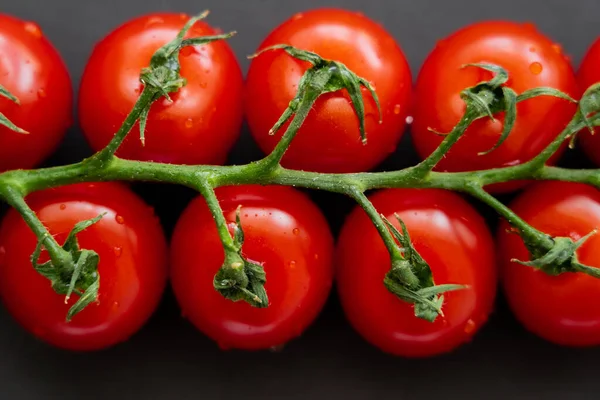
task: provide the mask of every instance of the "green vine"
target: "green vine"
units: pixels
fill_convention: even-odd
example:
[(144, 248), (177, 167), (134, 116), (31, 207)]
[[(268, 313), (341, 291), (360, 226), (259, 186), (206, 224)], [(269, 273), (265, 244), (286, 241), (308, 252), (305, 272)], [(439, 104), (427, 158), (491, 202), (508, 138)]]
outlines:
[[(205, 12), (189, 21), (177, 37), (157, 51), (139, 76), (144, 88), (131, 112), (106, 148), (77, 164), (32, 170), (15, 170), (0, 174), (0, 198), (18, 211), (38, 238), (39, 244), (31, 260), (37, 271), (50, 280), (55, 291), (68, 297), (74, 294), (80, 297), (67, 315), (68, 320), (98, 298), (99, 287), (98, 256), (93, 251), (79, 248), (76, 235), (98, 219), (84, 221), (76, 225), (63, 246), (57, 243), (27, 204), (24, 198), (32, 192), (79, 182), (123, 180), (166, 182), (194, 188), (205, 198), (214, 218), (225, 253), (225, 260), (213, 283), (216, 290), (232, 301), (245, 301), (257, 307), (268, 307), (268, 298), (264, 286), (267, 278), (261, 265), (245, 259), (242, 255), (244, 236), (239, 217), (232, 237), (213, 190), (221, 186), (245, 184), (283, 185), (330, 191), (351, 197), (364, 209), (378, 230), (391, 257), (390, 271), (382, 279), (382, 285), (402, 300), (414, 304), (415, 316), (431, 321), (442, 315), (443, 292), (463, 289), (460, 283), (436, 286), (429, 266), (413, 247), (407, 229), (399, 218), (400, 230), (379, 214), (365, 194), (367, 190), (385, 188), (438, 188), (466, 193), (487, 204), (508, 221), (525, 242), (533, 261), (517, 261), (551, 274), (574, 271), (600, 277), (599, 269), (579, 264), (575, 251), (589, 235), (577, 242), (565, 237), (551, 237), (533, 228), (483, 188), (488, 185), (517, 180), (557, 180), (586, 183), (600, 188), (600, 169), (575, 170), (546, 166), (546, 162), (567, 139), (574, 143), (575, 135), (582, 129), (592, 129), (600, 124), (600, 85), (591, 85), (578, 102), (553, 88), (538, 88), (518, 94), (506, 85), (508, 74), (501, 66), (488, 64), (465, 65), (465, 68), (480, 68), (494, 73), (492, 79), (477, 84), (461, 93), (467, 109), (459, 123), (446, 135), (439, 147), (425, 160), (413, 167), (391, 172), (334, 174), (299, 171), (282, 168), (280, 162), (318, 97), (325, 93), (346, 90), (358, 117), (361, 137), (365, 143), (369, 138), (364, 125), (364, 107), (361, 87), (366, 87), (379, 107), (376, 92), (366, 80), (356, 75), (340, 62), (323, 59), (317, 54), (284, 45), (273, 46), (262, 51), (285, 51), (289, 56), (312, 63), (300, 81), (297, 94), (270, 132), (275, 132), (291, 119), (291, 123), (273, 152), (259, 161), (237, 166), (177, 165), (126, 160), (116, 157), (115, 153), (135, 123), (139, 120), (142, 144), (147, 117), (154, 102), (178, 90), (186, 84), (179, 72), (179, 52), (182, 48), (230, 38), (234, 33), (185, 39), (185, 35), (195, 22), (205, 17)], [(507, 138), (517, 117), (516, 104), (538, 96), (551, 96), (578, 103), (577, 111), (564, 131), (534, 159), (519, 165), (495, 169), (453, 173), (432, 171), (435, 166), (461, 137), (472, 122), (482, 118), (494, 118), (499, 113), (505, 113), (504, 129), (497, 144), (486, 152), (493, 151)], [(0, 113), (0, 124), (19, 132), (24, 132)], [(38, 259), (43, 248), (49, 253), (50, 261), (39, 265)], [(6, 89), (0, 87), (0, 95), (18, 102)]]

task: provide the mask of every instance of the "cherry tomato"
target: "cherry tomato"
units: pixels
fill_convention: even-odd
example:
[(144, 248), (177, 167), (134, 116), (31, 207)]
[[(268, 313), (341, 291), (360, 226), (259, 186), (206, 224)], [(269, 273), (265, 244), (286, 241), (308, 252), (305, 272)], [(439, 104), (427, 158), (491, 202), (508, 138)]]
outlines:
[[(598, 71), (598, 66), (600, 62), (600, 36), (588, 50), (584, 57), (578, 72), (577, 78), (582, 92), (586, 90), (590, 86), (596, 83), (600, 82), (600, 71)], [(595, 163), (600, 165), (600, 141), (597, 134), (592, 136), (588, 129), (583, 129), (579, 135), (583, 150), (590, 159)]]
[[(145, 146), (141, 144), (138, 124), (134, 127), (117, 153), (122, 158), (182, 164), (220, 164), (224, 162), (228, 152), (238, 137), (243, 115), (242, 99), (243, 83), (241, 70), (233, 52), (225, 41), (217, 41), (204, 46), (183, 48), (180, 54), (181, 74), (188, 83), (176, 93), (170, 94), (173, 104), (162, 98), (153, 104), (147, 122)], [(140, 71), (149, 65), (150, 60), (155, 51), (175, 38), (190, 17), (184, 14), (159, 13), (139, 17), (127, 22), (104, 38), (94, 49), (84, 72), (80, 87), (79, 110), (81, 125), (86, 137), (93, 148), (98, 151), (107, 145), (133, 107), (143, 88), (140, 79)], [(216, 35), (216, 30), (200, 20), (185, 37)]]
[(240, 186), (219, 188), (216, 192), (225, 216), (230, 223), (232, 234), (237, 206), (241, 205), (241, 221), (245, 236), (242, 252), (248, 259), (262, 264), (266, 273), (265, 288), (269, 297), (269, 306), (265, 308), (255, 308), (244, 302), (233, 302), (222, 297), (213, 287), (213, 278), (224, 261), (224, 252), (211, 214), (203, 198), (198, 198), (191, 203), (179, 219), (172, 238), (171, 257), (171, 278), (174, 291), (184, 314), (198, 329), (215, 341), (224, 349), (232, 348), (250, 350), (264, 349), (282, 345), (302, 334), (320, 312), (329, 293), (333, 278), (332, 254), (333, 250), (333, 239), (326, 221), (320, 211), (304, 194), (287, 187)]
[[(498, 245), (503, 288), (510, 306), (516, 316), (528, 330), (547, 340), (558, 344), (572, 346), (592, 346), (600, 344), (600, 308), (594, 295), (600, 291), (600, 280), (581, 273), (564, 273), (557, 276), (551, 276), (539, 270), (512, 262), (511, 259), (529, 261), (529, 254), (518, 234), (507, 233), (508, 225), (504, 220), (498, 231)], [(529, 188), (510, 205), (513, 211), (534, 227), (552, 236), (569, 237), (576, 241), (593, 230), (600, 228), (600, 192), (594, 188), (583, 184), (563, 182), (544, 182)], [(577, 251), (578, 258), (581, 263), (594, 267), (600, 267), (600, 235), (590, 237)]]
[(19, 127), (29, 132), (28, 135), (17, 133), (0, 125), (0, 172), (13, 169), (35, 167), (47, 158), (57, 147), (71, 123), (72, 101), (72, 88), (68, 71), (61, 57), (50, 41), (46, 38), (38, 25), (33, 22), (24, 21), (7, 15), (0, 14), (0, 84), (19, 99), (20, 105), (0, 96), (0, 112)]
[[(412, 78), (405, 56), (391, 35), (379, 25), (361, 14), (337, 9), (321, 9), (295, 15), (271, 32), (261, 45), (260, 49), (277, 44), (289, 44), (298, 48), (315, 52), (324, 58), (342, 62), (351, 70), (374, 85), (381, 103), (383, 115), (382, 123), (378, 124), (379, 116), (375, 104), (368, 91), (362, 90), (365, 104), (367, 144), (362, 145), (359, 130), (359, 122), (346, 91), (325, 94), (317, 101), (283, 159), (282, 165), (292, 168), (325, 172), (351, 172), (368, 170), (374, 167), (393, 151), (401, 137), (409, 110)], [(295, 95), (302, 75), (311, 65), (292, 58), (281, 50), (262, 54), (251, 62), (246, 84), (245, 99), (246, 114), (253, 135), (262, 150), (267, 153), (273, 149), (287, 128), (287, 123), (274, 135), (267, 134)]]
[[(491, 73), (475, 67), (462, 67), (470, 63), (491, 63), (504, 67), (509, 73), (508, 85), (519, 94), (530, 89), (544, 86), (558, 89), (576, 98), (579, 92), (571, 65), (559, 46), (537, 31), (532, 25), (507, 22), (488, 21), (474, 24), (461, 29), (440, 42), (426, 59), (417, 78), (412, 136), (417, 151), (421, 158), (425, 158), (439, 146), (443, 138), (430, 131), (429, 127), (441, 132), (449, 132), (460, 120), (465, 110), (465, 103), (459, 95), (462, 90), (492, 77)], [(477, 155), (492, 148), (497, 142), (502, 132), (504, 115), (498, 115), (495, 121), (485, 118), (473, 123), (437, 166), (437, 170), (448, 171), (465, 171), (480, 170), (519, 164), (528, 161), (541, 152), (564, 129), (575, 113), (576, 105), (564, 100), (547, 96), (541, 96), (517, 104), (517, 118), (513, 129), (507, 140), (500, 147), (485, 155)], [(515, 184), (494, 187), (497, 192), (515, 188)], [(554, 163), (560, 152), (549, 162)]]
[(433, 323), (415, 317), (413, 305), (404, 302), (388, 291), (383, 282), (385, 276), (391, 267), (389, 253), (373, 224), (364, 211), (358, 207), (349, 215), (341, 231), (336, 251), (337, 269), (337, 286), (344, 311), (351, 324), (366, 340), (383, 351), (395, 355), (409, 357), (428, 357), (451, 351), (470, 339), (486, 321), (492, 309), (496, 290), (496, 278), (493, 240), (483, 219), (469, 204), (456, 194), (440, 190), (394, 189), (377, 192), (370, 197), (374, 206), (399, 229), (395, 213), (405, 222), (415, 248), (429, 264), (436, 284), (450, 283), (468, 285), (466, 289), (446, 293), (444, 297), (443, 316), (439, 316)]
[[(76, 223), (93, 218), (102, 213), (107, 213), (100, 221), (78, 235), (80, 247), (96, 251), (100, 257), (98, 270), (100, 274), (99, 302), (90, 305), (74, 317), (70, 322), (66, 322), (67, 312), (77, 299), (75, 294), (65, 305), (65, 296), (56, 294), (47, 279), (38, 274), (31, 265), (30, 257), (38, 241), (16, 211), (10, 211), (0, 226), (0, 295), (8, 311), (25, 329), (44, 341), (60, 348), (77, 351), (97, 350), (109, 347), (127, 339), (140, 329), (156, 308), (166, 284), (167, 272), (167, 245), (160, 224), (150, 208), (138, 197), (124, 186), (114, 183), (80, 184), (36, 193), (29, 196), (26, 201), (61, 245)], [(45, 258), (42, 262), (49, 260), (44, 251)]]

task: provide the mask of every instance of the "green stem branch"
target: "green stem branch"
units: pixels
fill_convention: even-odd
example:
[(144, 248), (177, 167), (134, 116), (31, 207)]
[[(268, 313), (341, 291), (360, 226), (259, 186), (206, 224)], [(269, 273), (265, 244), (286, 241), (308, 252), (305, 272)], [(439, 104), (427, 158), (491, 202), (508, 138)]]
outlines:
[(31, 208), (27, 204), (22, 193), (10, 185), (0, 185), (0, 197), (19, 212), (23, 219), (45, 248), (52, 259), (60, 261), (62, 265), (73, 265), (73, 261), (69, 254), (59, 245)]

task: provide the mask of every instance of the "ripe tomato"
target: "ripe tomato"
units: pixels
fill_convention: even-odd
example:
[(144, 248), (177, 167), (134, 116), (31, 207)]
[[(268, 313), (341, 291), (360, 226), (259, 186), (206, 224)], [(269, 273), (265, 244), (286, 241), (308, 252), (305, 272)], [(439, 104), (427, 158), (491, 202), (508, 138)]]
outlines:
[(76, 223), (107, 213), (100, 221), (78, 235), (80, 246), (97, 252), (100, 256), (99, 271), (100, 277), (99, 303), (90, 305), (68, 322), (65, 321), (67, 312), (77, 299), (76, 294), (65, 305), (65, 296), (56, 294), (47, 279), (38, 274), (31, 265), (30, 257), (38, 241), (15, 210), (10, 211), (0, 226), (0, 295), (7, 309), (24, 328), (39, 338), (57, 347), (78, 351), (96, 350), (109, 347), (125, 340), (138, 331), (156, 308), (166, 284), (167, 271), (166, 264), (167, 253), (166, 242), (159, 222), (145, 203), (124, 186), (114, 183), (80, 184), (31, 194), (26, 200), (61, 245)]
[(19, 134), (0, 125), (0, 172), (12, 169), (31, 168), (45, 160), (57, 147), (71, 123), (72, 88), (68, 71), (60, 55), (44, 35), (39, 26), (32, 22), (28, 22), (6, 15), (0, 14), (0, 84), (20, 100), (20, 106), (0, 95), (0, 112), (19, 127), (29, 132), (29, 135)]
[[(533, 268), (509, 261), (514, 258), (525, 261), (529, 260), (529, 255), (519, 235), (507, 233), (508, 224), (504, 221), (498, 229), (498, 241), (503, 288), (509, 304), (516, 316), (527, 329), (545, 339), (558, 344), (573, 346), (591, 346), (600, 344), (600, 308), (594, 295), (600, 291), (600, 280), (581, 273), (564, 273), (557, 276), (552, 276)], [(531, 187), (521, 195), (511, 204), (511, 208), (522, 218), (534, 227), (550, 235), (568, 237), (576, 240), (596, 229), (600, 228), (600, 192), (594, 188), (583, 184), (560, 182), (544, 182)], [(600, 267), (600, 235), (594, 235), (576, 252), (581, 263), (594, 267)]]
[[(181, 74), (188, 84), (172, 95), (173, 104), (164, 99), (159, 100), (152, 106), (148, 120), (145, 146), (141, 145), (138, 124), (134, 127), (117, 153), (122, 158), (182, 164), (220, 164), (224, 162), (228, 152), (238, 137), (243, 115), (242, 102), (243, 81), (239, 64), (229, 45), (224, 40), (201, 46), (184, 48), (180, 54)], [(79, 110), (81, 125), (88, 141), (96, 151), (106, 146), (133, 107), (143, 87), (140, 81), (140, 71), (149, 65), (150, 59), (157, 49), (174, 39), (190, 17), (184, 14), (161, 13), (143, 16), (130, 20), (108, 35), (95, 47), (84, 72), (80, 87)], [(215, 29), (200, 20), (185, 37), (205, 36), (217, 34)]]
[[(598, 71), (598, 65), (600, 62), (600, 36), (588, 50), (584, 57), (578, 72), (577, 78), (582, 92), (586, 90), (590, 86), (596, 83), (600, 82), (600, 71)], [(583, 149), (587, 156), (595, 163), (600, 165), (600, 141), (598, 138), (598, 134), (592, 136), (588, 129), (584, 129), (579, 135)]]
[[(414, 143), (421, 158), (425, 158), (439, 146), (443, 138), (427, 129), (431, 128), (443, 132), (449, 132), (461, 118), (465, 110), (465, 103), (460, 97), (460, 91), (492, 77), (491, 73), (475, 67), (461, 68), (464, 64), (485, 62), (500, 65), (509, 72), (508, 85), (519, 94), (529, 89), (545, 86), (556, 88), (577, 99), (578, 91), (575, 76), (569, 61), (559, 46), (527, 24), (489, 21), (473, 24), (458, 31), (439, 43), (425, 61), (417, 79), (412, 134)], [(485, 155), (477, 155), (492, 148), (501, 136), (504, 115), (498, 115), (494, 123), (488, 118), (480, 119), (471, 125), (460, 140), (438, 164), (437, 170), (448, 171), (463, 171), (480, 170), (519, 164), (529, 160), (540, 153), (564, 128), (575, 113), (576, 105), (561, 99), (544, 96), (518, 103), (516, 124), (508, 138), (500, 147)], [(504, 190), (515, 185), (495, 188)]]
[[(320, 9), (296, 15), (272, 31), (261, 45), (260, 49), (277, 44), (287, 44), (317, 53), (322, 57), (344, 63), (348, 68), (374, 85), (381, 103), (383, 115), (382, 125), (378, 123), (379, 117), (375, 104), (367, 90), (362, 91), (365, 103), (367, 144), (362, 145), (359, 130), (359, 123), (346, 91), (323, 95), (316, 103), (283, 159), (282, 165), (292, 168), (325, 172), (356, 172), (373, 168), (394, 150), (402, 135), (409, 110), (412, 80), (409, 67), (402, 51), (392, 37), (382, 27), (361, 14), (337, 9)], [(271, 152), (287, 128), (287, 123), (274, 135), (267, 134), (295, 95), (299, 80), (310, 64), (292, 58), (281, 50), (262, 54), (251, 62), (247, 78), (245, 96), (245, 106), (247, 118), (254, 137), (264, 152)]]
[(171, 278), (174, 291), (184, 314), (195, 326), (225, 349), (233, 348), (251, 350), (264, 349), (282, 345), (300, 335), (316, 317), (326, 301), (333, 279), (332, 255), (333, 249), (333, 239), (326, 221), (318, 208), (303, 194), (290, 188), (273, 186), (220, 187), (216, 192), (222, 208), (233, 232), (236, 209), (241, 204), (241, 221), (245, 236), (242, 252), (249, 259), (262, 264), (266, 273), (265, 288), (269, 297), (269, 306), (265, 308), (255, 308), (244, 302), (233, 302), (222, 297), (213, 287), (213, 278), (224, 261), (224, 254), (213, 219), (203, 198), (198, 198), (191, 203), (180, 218), (173, 234), (171, 250)]
[(370, 198), (376, 208), (400, 229), (395, 213), (405, 222), (415, 248), (430, 265), (436, 284), (454, 283), (468, 285), (466, 289), (446, 293), (443, 307), (444, 317), (440, 316), (432, 323), (414, 317), (414, 306), (404, 302), (388, 291), (383, 282), (385, 276), (391, 267), (389, 254), (375, 227), (362, 209), (356, 208), (348, 217), (341, 231), (337, 247), (337, 284), (342, 305), (349, 321), (365, 339), (385, 352), (406, 357), (427, 357), (449, 352), (470, 339), (486, 321), (492, 309), (496, 290), (496, 279), (493, 240), (483, 219), (469, 204), (456, 194), (440, 190), (395, 189), (379, 191)]

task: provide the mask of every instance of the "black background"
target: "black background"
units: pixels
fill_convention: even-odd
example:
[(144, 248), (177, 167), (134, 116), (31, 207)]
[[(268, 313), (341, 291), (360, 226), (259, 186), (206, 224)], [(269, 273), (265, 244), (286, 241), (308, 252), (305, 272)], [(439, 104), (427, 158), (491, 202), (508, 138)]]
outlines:
[[(14, 323), (6, 312), (0, 307), (0, 399), (88, 398), (93, 399), (141, 398), (145, 399), (324, 398), (366, 399), (386, 396), (397, 399), (460, 398), (597, 398), (600, 349), (567, 349), (548, 344), (524, 331), (513, 318), (501, 298), (492, 318), (471, 343), (446, 356), (427, 360), (409, 360), (387, 356), (364, 342), (345, 321), (334, 294), (318, 321), (299, 339), (291, 343), (280, 353), (222, 352), (180, 317), (170, 292), (149, 324), (128, 342), (106, 351), (89, 354), (75, 354), (56, 350), (34, 339)], [(208, 22), (225, 30), (236, 29), (241, 33), (230, 42), (245, 71), (249, 65), (244, 55), (251, 54), (270, 30), (296, 12), (322, 6), (339, 6), (360, 11), (385, 25), (405, 51), (415, 77), (424, 58), (440, 38), (469, 23), (485, 19), (506, 19), (533, 23), (563, 46), (577, 67), (587, 47), (597, 36), (600, 4), (597, 0), (507, 0), (495, 2), (480, 0), (350, 0), (344, 1), (236, 0), (3, 0), (0, 11), (37, 22), (65, 58), (76, 89), (83, 68), (94, 44), (110, 31), (131, 17), (154, 11), (172, 11), (196, 13), (208, 7), (212, 12)], [(169, 233), (178, 214), (193, 195), (186, 189), (165, 189), (160, 185), (135, 184), (135, 189), (157, 208)], [(77, 161), (90, 152), (75, 124), (58, 152), (47, 163), (60, 164)], [(311, 193), (331, 220), (332, 229), (336, 232), (352, 204), (340, 197), (327, 194)], [(229, 161), (239, 163), (256, 159), (261, 155), (245, 130)], [(407, 134), (397, 153), (383, 164), (380, 169), (401, 168), (416, 162)], [(564, 164), (585, 166), (577, 152), (570, 152)], [(492, 228), (495, 218), (489, 215)]]

